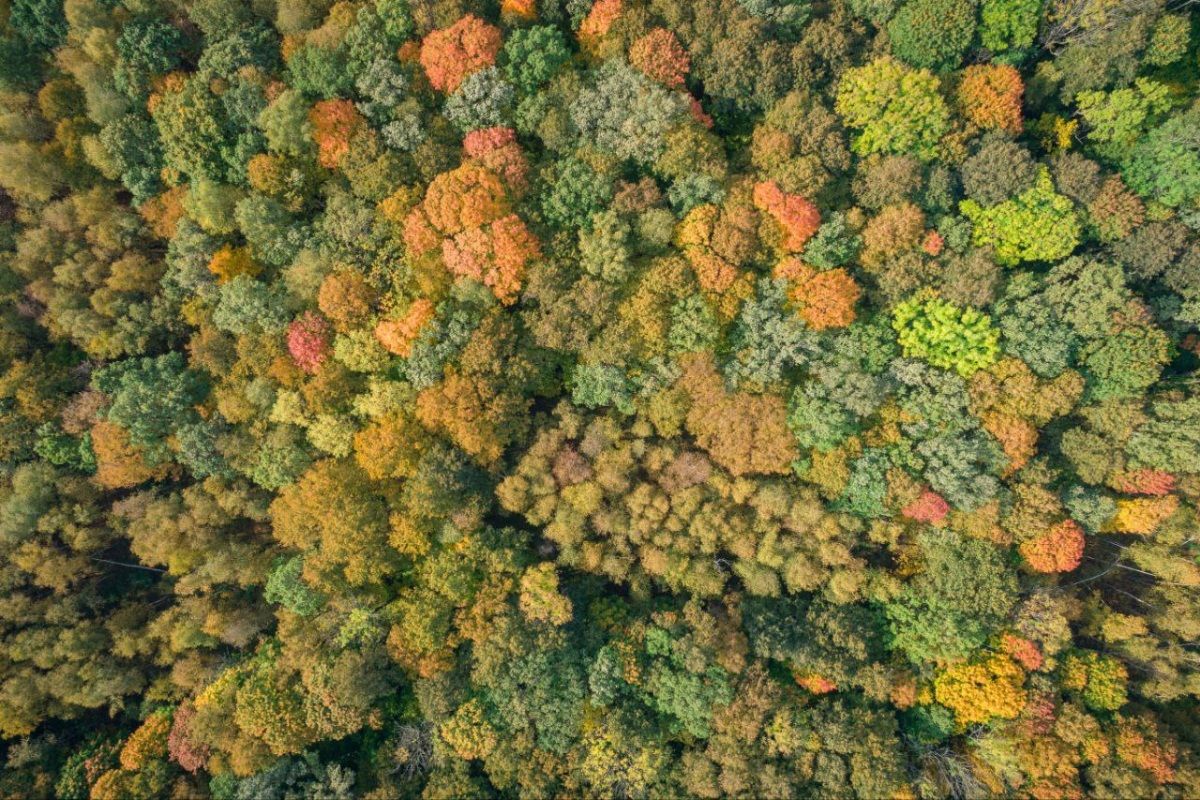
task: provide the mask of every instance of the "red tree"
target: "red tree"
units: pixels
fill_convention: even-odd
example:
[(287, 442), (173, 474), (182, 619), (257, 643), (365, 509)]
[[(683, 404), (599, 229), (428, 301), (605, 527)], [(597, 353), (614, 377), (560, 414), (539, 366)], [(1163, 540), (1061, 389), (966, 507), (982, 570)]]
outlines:
[(941, 496), (931, 490), (927, 489), (914, 501), (902, 509), (903, 516), (918, 522), (930, 524), (937, 524), (949, 513), (949, 505)]
[(290, 324), (287, 333), (287, 348), (294, 362), (305, 372), (315, 373), (328, 354), (330, 342), (330, 327), (326, 319), (315, 312), (309, 311), (300, 316)]

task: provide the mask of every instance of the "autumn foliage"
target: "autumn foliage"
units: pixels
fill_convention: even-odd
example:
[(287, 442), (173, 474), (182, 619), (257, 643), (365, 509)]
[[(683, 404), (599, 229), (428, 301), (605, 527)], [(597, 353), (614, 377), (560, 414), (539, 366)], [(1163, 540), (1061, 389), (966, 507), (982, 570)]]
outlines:
[[(410, 251), (419, 255), (439, 247), (444, 266), (455, 276), (472, 278), (488, 286), (503, 304), (515, 302), (527, 265), (540, 255), (539, 241), (515, 213), (506, 213), (510, 205), (508, 192), (497, 173), (477, 164), (468, 162), (455, 170), (438, 176), (431, 184), (424, 199), (405, 219), (404, 236)], [(490, 138), (504, 141), (508, 136), (500, 134)], [(481, 140), (471, 142), (471, 147), (480, 147)], [(498, 151), (493, 148), (484, 152), (484, 156)]]
[(464, 231), (443, 241), (443, 259), (450, 272), (459, 277), (469, 277), (480, 281), (488, 286), (502, 303), (509, 304), (515, 301), (526, 265), (539, 255), (538, 241), (516, 214), (510, 214), (486, 225)]
[(689, 431), (714, 460), (735, 475), (785, 473), (796, 451), (787, 433), (785, 405), (775, 396), (744, 393), (727, 393), (711, 363), (701, 356), (687, 360), (679, 385), (688, 395), (691, 404), (685, 422)]
[(467, 155), (500, 177), (511, 195), (520, 196), (528, 189), (529, 163), (516, 139), (516, 134), (513, 129), (505, 127), (490, 128), (473, 130), (464, 137), (464, 149)]
[(1107, 526), (1113, 530), (1122, 533), (1146, 535), (1152, 534), (1163, 522), (1175, 512), (1178, 506), (1178, 498), (1173, 494), (1160, 497), (1123, 498), (1116, 502), (1116, 512)]
[(1018, 135), (1022, 129), (1022, 98), (1024, 86), (1018, 71), (1011, 65), (981, 65), (969, 66), (963, 73), (957, 92), (958, 100), (967, 119), (984, 129), (997, 129)]
[(782, 246), (788, 252), (798, 252), (817, 230), (821, 220), (819, 210), (809, 201), (799, 195), (784, 193), (774, 181), (766, 181), (754, 185), (753, 198), (755, 206), (772, 217), (782, 230)]
[(315, 372), (326, 358), (330, 347), (330, 328), (325, 318), (319, 314), (312, 312), (307, 312), (290, 323), (287, 334), (287, 349), (296, 365), (307, 372)]
[(593, 45), (601, 38), (606, 35), (623, 10), (623, 0), (597, 0), (591, 7), (587, 15), (582, 22), (579, 29), (579, 37), (581, 42), (588, 45)]
[(217, 251), (209, 262), (208, 267), (219, 282), (223, 283), (239, 275), (256, 276), (261, 270), (261, 266), (254, 261), (247, 248), (243, 247), (234, 248), (227, 246)]
[(420, 52), (420, 62), (431, 85), (437, 90), (449, 93), (455, 91), (466, 77), (494, 63), (502, 41), (500, 30), (469, 13), (450, 26), (433, 31), (426, 36), (422, 42)]
[(1078, 566), (1082, 557), (1085, 544), (1083, 530), (1072, 520), (1065, 520), (1039, 535), (1020, 544), (1020, 551), (1022, 556), (1032, 569), (1043, 573), (1062, 572), (1070, 572)]
[(918, 498), (902, 509), (902, 514), (906, 517), (920, 523), (936, 524), (942, 521), (950, 510), (947, 502), (935, 492), (925, 489)]
[(397, 319), (383, 319), (375, 326), (375, 336), (389, 352), (404, 357), (409, 356), (414, 341), (428, 322), (433, 319), (435, 312), (433, 304), (425, 298), (419, 298), (411, 303), (403, 316)]
[(0, 798), (366, 798), (1027, 798), (1200, 798), (1200, 535), (1200, 117), (1195, 4), (1177, 0), (9, 0), (0, 19)]
[(776, 274), (793, 282), (789, 292), (789, 298), (806, 324), (815, 330), (846, 327), (855, 320), (855, 305), (863, 294), (856, 280), (843, 268), (819, 271), (795, 259), (789, 259), (776, 267)]
[(365, 122), (351, 101), (342, 99), (318, 101), (309, 113), (309, 120), (312, 126), (314, 140), (318, 149), (318, 161), (321, 166), (331, 169), (337, 168), (349, 150), (352, 137), (363, 128)]
[(1016, 719), (1027, 699), (1023, 688), (1024, 672), (1011, 658), (1001, 655), (994, 655), (981, 662), (952, 666), (937, 676), (934, 682), (934, 695), (939, 703), (952, 710), (960, 726), (985, 723), (995, 718)]
[(1164, 471), (1144, 468), (1142, 469), (1125, 471), (1114, 476), (1111, 482), (1112, 487), (1121, 493), (1159, 497), (1168, 495), (1176, 489), (1177, 482), (1175, 476)]
[(483, 225), (508, 213), (509, 206), (505, 189), (499, 176), (478, 164), (467, 162), (456, 169), (439, 175), (431, 181), (423, 200), (409, 215), (405, 221), (404, 238), (409, 249), (419, 254), (437, 247), (440, 237), (454, 235), (468, 229)]
[(655, 28), (637, 40), (630, 46), (629, 57), (630, 63), (649, 77), (670, 88), (681, 87), (690, 67), (689, 57), (671, 31), (661, 28)]

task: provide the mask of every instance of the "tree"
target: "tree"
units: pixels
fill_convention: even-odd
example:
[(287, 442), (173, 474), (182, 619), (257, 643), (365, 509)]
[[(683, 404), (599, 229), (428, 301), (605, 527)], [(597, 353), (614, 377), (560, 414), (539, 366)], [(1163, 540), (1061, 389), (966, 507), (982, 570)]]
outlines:
[(979, 149), (964, 161), (960, 168), (963, 189), (969, 199), (984, 207), (991, 207), (1017, 196), (1033, 188), (1038, 180), (1039, 171), (1035, 162), (1026, 148), (1006, 137), (1000, 136), (985, 136)]
[(313, 140), (317, 146), (319, 165), (331, 169), (337, 168), (350, 149), (352, 139), (362, 128), (364, 121), (352, 102), (342, 99), (321, 100), (313, 106), (308, 116), (312, 131)]
[(1116, 242), (1126, 238), (1145, 221), (1145, 208), (1141, 200), (1128, 190), (1119, 178), (1111, 178), (1104, 182), (1088, 207), (1091, 224), (1100, 240), (1106, 242)]
[(1155, 66), (1168, 66), (1177, 62), (1186, 52), (1190, 32), (1185, 17), (1173, 14), (1167, 14), (1159, 18), (1155, 24), (1144, 58), (1145, 62)]
[(552, 564), (544, 563), (529, 569), (522, 575), (521, 584), (520, 606), (523, 614), (530, 620), (548, 622), (555, 625), (563, 625), (572, 619), (572, 605), (570, 600), (559, 593), (559, 578)]
[(1062, 680), (1064, 687), (1079, 692), (1085, 704), (1091, 708), (1103, 711), (1114, 711), (1120, 709), (1127, 701), (1126, 688), (1127, 671), (1118, 659), (1084, 650), (1070, 653), (1062, 661)]
[(592, 5), (586, 15), (578, 24), (578, 36), (581, 43), (593, 46), (603, 37), (607, 34), (609, 30), (622, 11), (623, 0), (600, 0)]
[(309, 107), (301, 93), (293, 90), (286, 90), (281, 93), (259, 113), (255, 123), (262, 131), (271, 150), (284, 155), (301, 157), (307, 155), (313, 147), (312, 129), (308, 120)]
[(1170, 473), (1200, 473), (1200, 450), (1193, 435), (1190, 422), (1200, 410), (1200, 406), (1193, 398), (1179, 401), (1161, 400), (1152, 403), (1150, 407), (1150, 417), (1131, 434), (1126, 445), (1127, 451), (1138, 463)]
[(611, 181), (605, 176), (597, 172), (585, 162), (568, 157), (559, 163), (551, 189), (543, 196), (541, 210), (548, 222), (562, 228), (587, 228), (596, 214), (611, 197)]
[(307, 312), (289, 324), (287, 332), (287, 349), (297, 365), (306, 372), (315, 373), (328, 355), (330, 346), (329, 327), (325, 318), (312, 312)]
[(325, 459), (316, 463), (295, 483), (283, 489), (271, 506), (270, 513), (274, 533), (281, 543), (306, 551), (303, 575), (313, 586), (335, 588), (341, 585), (360, 586), (376, 583), (389, 575), (395, 567), (387, 546), (388, 525), (386, 508), (361, 470), (352, 461)]
[(671, 89), (681, 87), (691, 65), (687, 53), (670, 31), (663, 28), (655, 28), (634, 42), (629, 48), (629, 63), (654, 80)]
[(651, 164), (663, 153), (666, 134), (680, 122), (686, 111), (686, 105), (680, 95), (665, 88), (621, 61), (611, 60), (603, 63), (595, 72), (588, 87), (579, 94), (568, 109), (571, 120), (585, 141), (622, 159), (629, 158), (643, 164)]
[(973, 65), (964, 70), (957, 92), (957, 98), (965, 116), (973, 123), (984, 129), (997, 129), (1018, 135), (1022, 129), (1022, 96), (1024, 88), (1020, 75), (1014, 67), (1006, 65)]
[(674, 353), (686, 353), (709, 349), (720, 337), (720, 328), (718, 320), (702, 297), (698, 295), (689, 295), (671, 307), (671, 326), (668, 335), (669, 348)]
[(1008, 657), (996, 655), (981, 663), (952, 666), (937, 676), (934, 683), (934, 695), (939, 703), (953, 710), (959, 726), (986, 723), (995, 718), (1015, 719), (1025, 705), (1026, 697), (1021, 687), (1024, 675), (1019, 666)]
[(466, 77), (479, 70), (493, 65), (501, 46), (501, 31), (469, 13), (461, 18), (452, 25), (429, 33), (421, 43), (420, 62), (432, 86), (439, 91), (454, 92)]
[(373, 480), (386, 480), (394, 478), (414, 478), (423, 465), (423, 460), (432, 445), (431, 437), (410, 416), (393, 412), (354, 434), (354, 453), (360, 467)]
[(423, 297), (410, 304), (402, 319), (385, 319), (376, 324), (375, 335), (381, 345), (391, 353), (404, 357), (411, 356), (413, 346), (427, 324), (432, 321), (436, 314), (436, 309), (432, 303)]
[(576, 366), (572, 376), (573, 388), (571, 398), (574, 403), (585, 408), (597, 408), (607, 406), (612, 406), (626, 413), (633, 412), (632, 397), (626, 376), (619, 368), (605, 364), (581, 364)]
[(737, 385), (765, 386), (780, 381), (789, 371), (806, 362), (815, 348), (812, 334), (805, 330), (802, 321), (786, 307), (785, 281), (762, 279), (759, 284), (757, 296), (744, 303), (729, 337), (733, 356), (724, 369), (731, 382)]
[(487, 67), (465, 78), (452, 96), (447, 100), (444, 110), (446, 117), (464, 132), (498, 127), (509, 123), (510, 112), (515, 96), (514, 88), (495, 67)]
[(533, 93), (552, 78), (570, 59), (571, 54), (561, 32), (553, 26), (541, 25), (515, 30), (506, 38), (503, 49), (504, 60), (503, 67), (506, 77), (524, 93)]
[(1123, 174), (1130, 187), (1147, 199), (1154, 198), (1171, 207), (1183, 206), (1200, 196), (1200, 140), (1196, 134), (1196, 123), (1200, 118), (1200, 110), (1193, 108), (1184, 114), (1175, 116), (1147, 133), (1129, 152)]
[(1116, 161), (1122, 158), (1144, 130), (1169, 108), (1171, 103), (1167, 89), (1164, 85), (1151, 80), (1139, 79), (1133, 86), (1106, 93), (1097, 91), (1082, 92), (1075, 98), (1080, 114), (1089, 127), (1088, 140), (1102, 157)]
[(783, 248), (789, 252), (798, 252), (803, 249), (805, 244), (817, 231), (820, 225), (820, 215), (816, 207), (803, 197), (785, 194), (774, 181), (767, 181), (755, 185), (753, 195), (754, 205), (772, 216), (783, 230)]
[(33, 46), (48, 51), (58, 46), (68, 33), (68, 26), (61, 5), (49, 0), (17, 0), (12, 5), (8, 23), (19, 36)]
[(246, 248), (233, 248), (226, 246), (215, 252), (208, 265), (208, 269), (217, 279), (220, 284), (242, 275), (253, 278), (261, 272), (261, 266), (255, 262)]
[(925, 565), (916, 579), (904, 587), (897, 598), (884, 606), (893, 638), (892, 645), (915, 663), (947, 663), (966, 657), (984, 642), (990, 630), (1007, 616), (1016, 600), (1017, 581), (997, 546), (979, 540), (963, 539), (956, 534), (929, 532), (921, 534), (919, 541)]
[(361, 326), (370, 316), (377, 299), (376, 293), (361, 272), (353, 269), (340, 269), (331, 272), (325, 276), (317, 292), (317, 304), (323, 315), (341, 331), (348, 332)]
[(127, 114), (104, 126), (99, 135), (99, 140), (111, 161), (111, 165), (124, 186), (132, 193), (135, 202), (144, 202), (160, 191), (163, 153), (155, 128), (151, 120), (143, 114)]
[[(302, 556), (296, 556), (286, 560), (279, 560), (271, 572), (264, 587), (264, 598), (267, 602), (280, 605), (301, 616), (308, 616), (317, 612), (325, 605), (325, 598), (310, 588), (303, 578), (304, 560)], [(188, 767), (181, 762), (181, 766)]]
[(1033, 43), (1037, 33), (1041, 4), (1039, 0), (983, 0), (980, 11), (980, 40), (984, 47), (996, 53), (1021, 53)]
[(167, 754), (167, 737), (172, 725), (171, 715), (167, 713), (153, 713), (129, 736), (122, 748), (119, 757), (119, 763), (124, 770), (136, 771), (146, 766), (149, 762), (163, 759)]
[(853, 143), (854, 150), (861, 154), (884, 153), (908, 153), (926, 160), (932, 160), (938, 142), (949, 128), (949, 113), (939, 92), (936, 78), (926, 70), (913, 70), (888, 57), (882, 57), (864, 66), (847, 70), (838, 86), (836, 108), (848, 126), (861, 130)]
[(177, 351), (155, 358), (132, 359), (110, 365), (95, 373), (92, 382), (94, 387), (110, 397), (110, 404), (106, 414), (107, 419), (126, 430), (134, 443), (146, 449), (153, 460), (160, 461), (167, 455), (167, 437), (184, 424), (195, 418), (194, 406), (203, 398), (208, 386), (200, 377), (186, 369), (182, 356)]
[(151, 113), (157, 128), (166, 164), (194, 178), (204, 178), (220, 181), (228, 177), (236, 182), (244, 171), (244, 165), (227, 157), (234, 155), (234, 141), (235, 131), (218, 97), (199, 78), (192, 78), (164, 93), (152, 107)]
[(848, 228), (845, 215), (841, 213), (835, 213), (819, 228), (813, 238), (808, 241), (802, 253), (804, 262), (822, 270), (831, 269), (845, 265), (857, 254), (862, 245), (862, 238)]
[(1081, 226), (1070, 200), (1055, 191), (1048, 172), (1043, 167), (1034, 186), (1015, 197), (990, 208), (984, 208), (971, 199), (961, 201), (959, 210), (974, 223), (973, 240), (976, 246), (994, 248), (997, 260), (1006, 265), (1013, 265), (1025, 261), (1056, 261), (1070, 255), (1079, 244)]
[(287, 325), (288, 311), (281, 287), (263, 282), (242, 274), (221, 285), (217, 306), (213, 311), (213, 324), (220, 329), (236, 335), (242, 335), (258, 331), (275, 333)]
[(346, 94), (352, 85), (352, 75), (348, 69), (346, 54), (343, 49), (326, 47), (309, 43), (303, 45), (290, 54), (287, 64), (291, 79), (289, 83), (296, 90), (308, 96), (330, 100)]
[(797, 387), (789, 403), (788, 424), (801, 446), (827, 451), (837, 447), (857, 429), (855, 416), (833, 401), (823, 383), (815, 382), (802, 387)]
[(893, 53), (903, 61), (915, 67), (943, 70), (957, 67), (974, 35), (976, 23), (976, 8), (974, 3), (966, 0), (907, 0), (887, 23)]
[(1033, 569), (1039, 572), (1069, 572), (1075, 569), (1081, 561), (1085, 542), (1083, 532), (1073, 520), (1067, 520), (1056, 525), (1039, 536), (1021, 543), (1020, 550), (1022, 556)]
[(786, 266), (782, 264), (776, 268), (777, 274), (785, 274), (793, 283), (789, 298), (808, 327), (818, 331), (849, 326), (855, 319), (854, 308), (862, 293), (859, 286), (845, 269), (839, 268), (817, 271), (798, 261), (793, 261)]
[(679, 386), (690, 396), (691, 406), (686, 419), (687, 429), (716, 461), (735, 475), (759, 473), (785, 473), (794, 454), (787, 435), (785, 405), (776, 395), (726, 394), (710, 360), (697, 356), (689, 358)]
[(421, 254), (438, 247), (440, 237), (449, 236), (483, 225), (508, 213), (509, 209), (507, 194), (499, 176), (477, 164), (468, 162), (453, 170), (439, 175), (429, 184), (423, 201), (409, 213), (404, 222), (404, 241), (409, 249)]
[(1143, 391), (1158, 380), (1161, 371), (1170, 358), (1169, 343), (1166, 334), (1154, 327), (1133, 326), (1115, 331), (1109, 336), (1086, 347), (1081, 354), (1085, 373), (1089, 379), (1089, 395), (1096, 399), (1140, 396)]
[(992, 325), (989, 317), (971, 308), (961, 309), (931, 293), (920, 293), (894, 308), (892, 323), (906, 356), (923, 358), (935, 366), (954, 370), (964, 377), (968, 377), (978, 370), (995, 362), (999, 349), (999, 333)]
[(949, 506), (943, 498), (935, 492), (927, 489), (914, 501), (901, 510), (903, 515), (918, 522), (930, 524), (936, 524), (942, 521), (950, 510)]
[(812, 14), (811, 4), (805, 0), (739, 0), (739, 4), (751, 15), (763, 19), (778, 31), (789, 38), (798, 36)]
[(540, 255), (539, 242), (516, 214), (510, 214), (484, 226), (464, 231), (443, 241), (442, 252), (447, 269), (456, 276), (473, 278), (488, 286), (500, 302), (506, 305), (515, 302), (528, 263)]
[(116, 43), (117, 62), (114, 66), (113, 82), (116, 88), (136, 100), (141, 100), (148, 92), (151, 81), (170, 72), (179, 66), (185, 47), (184, 38), (179, 29), (160, 20), (134, 18), (121, 30), (121, 34)]

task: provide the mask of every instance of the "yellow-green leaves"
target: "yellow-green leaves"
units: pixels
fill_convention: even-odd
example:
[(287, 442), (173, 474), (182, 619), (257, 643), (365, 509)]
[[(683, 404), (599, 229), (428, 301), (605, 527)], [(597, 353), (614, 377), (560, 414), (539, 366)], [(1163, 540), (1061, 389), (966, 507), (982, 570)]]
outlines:
[(972, 200), (963, 200), (959, 209), (974, 225), (972, 240), (976, 247), (992, 247), (998, 262), (1009, 266), (1028, 261), (1058, 261), (1071, 254), (1079, 244), (1081, 224), (1070, 199), (1056, 192), (1048, 170), (1042, 167), (1035, 185), (1013, 198), (987, 208)]
[(990, 317), (972, 308), (961, 308), (936, 296), (931, 292), (921, 292), (894, 308), (892, 325), (896, 331), (905, 356), (924, 359), (935, 366), (954, 370), (965, 378), (996, 361), (999, 350), (999, 331), (993, 327)]

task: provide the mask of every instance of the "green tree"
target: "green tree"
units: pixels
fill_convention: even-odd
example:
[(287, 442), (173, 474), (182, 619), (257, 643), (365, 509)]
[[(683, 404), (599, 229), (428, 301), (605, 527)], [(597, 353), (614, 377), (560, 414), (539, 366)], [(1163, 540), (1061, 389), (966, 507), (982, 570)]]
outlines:
[(1130, 187), (1147, 199), (1152, 198), (1172, 207), (1185, 206), (1200, 195), (1200, 135), (1196, 133), (1200, 116), (1200, 108), (1194, 107), (1187, 112), (1174, 116), (1148, 132), (1129, 152), (1123, 174)]
[(944, 663), (965, 657), (982, 644), (992, 630), (1005, 619), (1017, 600), (1017, 579), (1001, 551), (989, 542), (967, 539), (952, 533), (926, 533), (921, 536), (922, 572), (884, 607), (890, 625), (891, 646), (905, 654), (914, 664)]
[(207, 390), (206, 382), (187, 368), (180, 353), (174, 352), (154, 358), (131, 359), (111, 364), (93, 374), (92, 385), (110, 397), (110, 404), (106, 414), (107, 418), (127, 430), (132, 440), (160, 460), (167, 455), (167, 438), (182, 426), (196, 418), (195, 406), (204, 396)]
[(140, 100), (148, 93), (151, 81), (177, 68), (186, 54), (184, 38), (178, 28), (159, 20), (135, 18), (123, 27), (116, 44), (118, 59), (114, 67), (113, 80), (116, 88), (136, 100)]
[(889, 21), (887, 27), (893, 52), (898, 58), (915, 67), (942, 70), (957, 68), (974, 36), (976, 24), (976, 6), (972, 0), (907, 0)]
[(620, 158), (629, 158), (647, 166), (659, 158), (666, 146), (665, 138), (668, 131), (680, 123), (686, 107), (681, 98), (630, 67), (623, 61), (609, 60), (596, 70), (591, 86), (580, 93), (569, 107), (570, 118), (585, 141)]
[(350, 87), (352, 76), (347, 67), (345, 54), (342, 50), (306, 44), (293, 53), (287, 62), (291, 78), (290, 86), (308, 96), (323, 99), (331, 99), (345, 94)]
[(553, 26), (543, 25), (514, 30), (506, 39), (503, 50), (504, 63), (503, 68), (508, 80), (524, 93), (533, 93), (547, 82), (570, 60), (571, 54), (561, 32)]
[(861, 130), (853, 142), (854, 150), (862, 154), (883, 153), (909, 153), (925, 160), (933, 160), (939, 140), (949, 128), (949, 112), (939, 91), (936, 78), (926, 70), (913, 70), (888, 57), (882, 57), (862, 67), (847, 69), (838, 85), (836, 109), (848, 126)]
[(989, 317), (971, 308), (962, 309), (929, 292), (916, 294), (893, 309), (892, 322), (905, 356), (922, 358), (935, 366), (954, 370), (965, 378), (994, 362), (999, 354), (999, 333), (993, 326)]
[(1042, 4), (1041, 0), (983, 0), (980, 10), (980, 40), (983, 46), (995, 53), (1020, 53), (1033, 44), (1037, 31)]
[(986, 209), (971, 199), (960, 202), (960, 210), (974, 224), (972, 238), (976, 247), (993, 247), (997, 261), (1008, 266), (1025, 261), (1058, 261), (1071, 254), (1079, 244), (1082, 228), (1070, 199), (1056, 193), (1048, 171), (1042, 168), (1033, 187), (1010, 199)]

